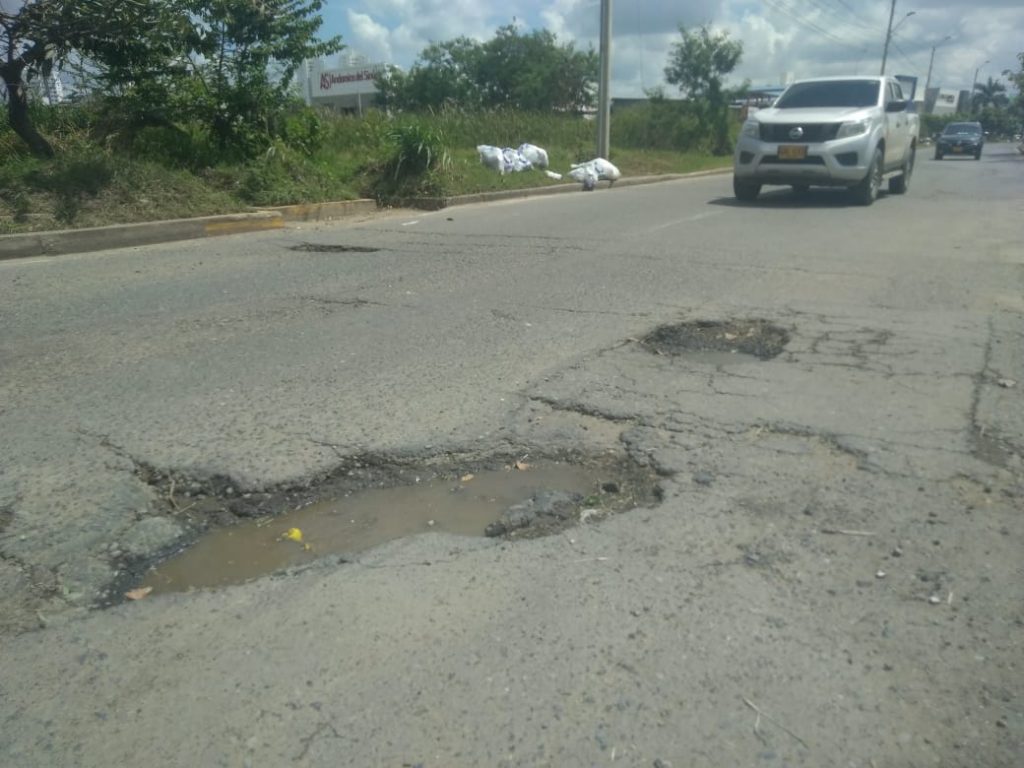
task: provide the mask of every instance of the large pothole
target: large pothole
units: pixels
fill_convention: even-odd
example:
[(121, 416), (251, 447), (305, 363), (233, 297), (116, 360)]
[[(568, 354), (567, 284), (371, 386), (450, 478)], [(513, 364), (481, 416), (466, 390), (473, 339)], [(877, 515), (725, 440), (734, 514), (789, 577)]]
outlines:
[(623, 456), (554, 455), (540, 458), (523, 454), (482, 460), (401, 463), (378, 457), (351, 459), (331, 476), (311, 487), (251, 492), (240, 491), (222, 477), (202, 482), (176, 474), (147, 470), (144, 478), (159, 492), (166, 515), (179, 520), (189, 528), (188, 544), (160, 557), (134, 557), (120, 552), (114, 556), (121, 575), (108, 592), (109, 602), (118, 602), (128, 590), (143, 589), (142, 594), (219, 587), (248, 581), (281, 570), (301, 566), (328, 555), (353, 555), (394, 539), (431, 532), (473, 537), (498, 536), (511, 540), (541, 536), (656, 501), (656, 473)]
[(712, 321), (697, 321), (661, 326), (642, 339), (641, 344), (654, 353), (673, 356), (706, 357), (712, 362), (719, 362), (719, 355), (743, 355), (760, 360), (767, 360), (775, 357), (781, 353), (790, 340), (790, 335), (786, 330), (763, 319)]

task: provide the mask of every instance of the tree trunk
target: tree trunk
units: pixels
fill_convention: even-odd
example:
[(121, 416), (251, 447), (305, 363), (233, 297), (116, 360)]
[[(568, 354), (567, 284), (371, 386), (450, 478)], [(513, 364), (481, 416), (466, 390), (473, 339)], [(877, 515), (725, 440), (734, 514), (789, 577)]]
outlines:
[(32, 123), (29, 113), (26, 87), (22, 79), (24, 64), (20, 62), (0, 63), (0, 74), (7, 89), (8, 111), (9, 121), (12, 129), (26, 144), (35, 157), (49, 158), (54, 156), (54, 150), (47, 140), (41, 135)]

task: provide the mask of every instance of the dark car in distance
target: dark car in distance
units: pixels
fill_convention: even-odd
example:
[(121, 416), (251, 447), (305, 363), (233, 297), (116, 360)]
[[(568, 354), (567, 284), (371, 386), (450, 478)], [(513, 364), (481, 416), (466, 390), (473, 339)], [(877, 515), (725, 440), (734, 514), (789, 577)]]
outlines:
[(970, 155), (979, 161), (984, 143), (984, 134), (981, 124), (976, 122), (949, 123), (935, 141), (935, 160), (941, 160), (946, 155)]

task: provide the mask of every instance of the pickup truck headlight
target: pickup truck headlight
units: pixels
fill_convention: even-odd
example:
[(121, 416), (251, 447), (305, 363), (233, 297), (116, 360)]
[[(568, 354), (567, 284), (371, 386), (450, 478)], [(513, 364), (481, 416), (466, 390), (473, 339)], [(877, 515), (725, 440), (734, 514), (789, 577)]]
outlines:
[(858, 136), (867, 132), (870, 128), (870, 120), (862, 120), (843, 123), (840, 127), (836, 135), (836, 139), (840, 139)]
[(760, 134), (760, 124), (757, 120), (749, 119), (744, 122), (741, 131), (741, 135), (744, 136), (754, 138), (759, 138)]

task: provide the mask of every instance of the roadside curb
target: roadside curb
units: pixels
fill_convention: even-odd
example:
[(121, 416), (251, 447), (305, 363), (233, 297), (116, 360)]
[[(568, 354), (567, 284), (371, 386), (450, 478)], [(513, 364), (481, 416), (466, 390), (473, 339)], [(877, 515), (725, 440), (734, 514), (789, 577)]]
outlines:
[(372, 199), (356, 199), (358, 200), (339, 201), (268, 207), (260, 207), (261, 211), (277, 212), (288, 222), (297, 222), (320, 221), (367, 213), (372, 213), (378, 210), (377, 202)]
[[(102, 227), (0, 235), (0, 261), (39, 256), (53, 256), (155, 244), (224, 235), (284, 228), (288, 222), (321, 221), (377, 212), (379, 205), (372, 199), (351, 200), (260, 208), (255, 212), (106, 226)], [(571, 183), (446, 197), (406, 199), (398, 201), (391, 207), (405, 207), (422, 210), (436, 210), (463, 205), (569, 193), (582, 191), (579, 184)], [(621, 178), (613, 184), (602, 181), (602, 187), (616, 188), (716, 175), (731, 172), (731, 167), (680, 174), (670, 174)]]
[[(407, 207), (422, 210), (434, 211), (456, 206), (524, 198), (555, 195), (582, 191), (579, 183), (553, 185), (546, 187), (530, 187), (519, 189), (477, 193), (460, 196), (402, 199), (397, 207)], [(602, 182), (598, 185), (608, 189), (703, 177), (731, 173), (731, 166), (721, 168), (682, 174), (667, 174), (647, 176), (626, 177), (614, 182)]]
[(0, 260), (40, 256), (53, 256), (152, 244), (247, 232), (284, 228), (286, 219), (279, 211), (260, 211), (252, 213), (244, 213), (78, 229), (17, 234), (0, 236)]

